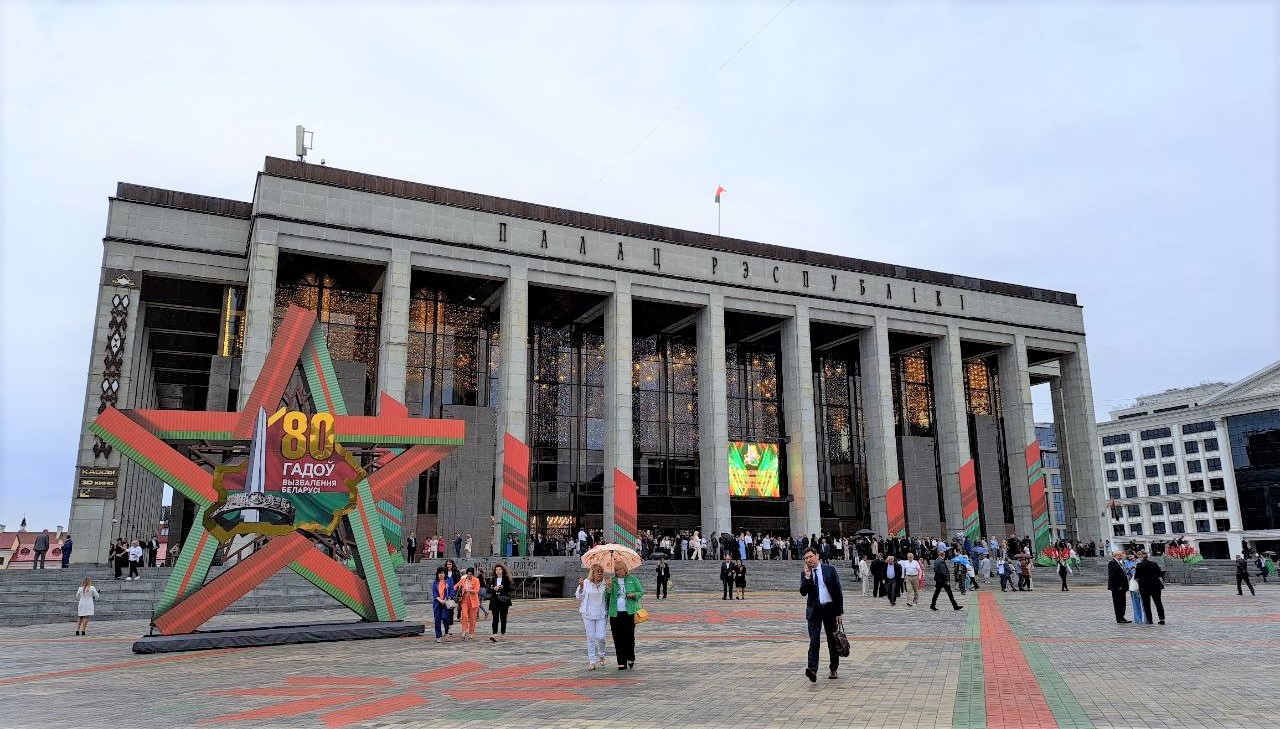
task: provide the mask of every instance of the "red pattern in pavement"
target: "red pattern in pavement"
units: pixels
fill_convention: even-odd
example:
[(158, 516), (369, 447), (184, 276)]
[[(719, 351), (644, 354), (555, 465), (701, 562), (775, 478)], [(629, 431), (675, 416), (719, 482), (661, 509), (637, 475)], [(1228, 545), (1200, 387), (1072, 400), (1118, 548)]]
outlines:
[(981, 614), (981, 641), (986, 688), (986, 712), (987, 726), (991, 729), (1030, 729), (1034, 728), (1057, 729), (1058, 725), (1012, 629), (992, 592), (984, 592), (979, 595)]

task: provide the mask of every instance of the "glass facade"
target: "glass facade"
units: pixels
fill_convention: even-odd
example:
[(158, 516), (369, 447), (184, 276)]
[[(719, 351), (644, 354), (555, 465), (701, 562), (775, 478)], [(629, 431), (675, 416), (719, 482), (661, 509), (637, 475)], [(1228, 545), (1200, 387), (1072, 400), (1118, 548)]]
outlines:
[(779, 498), (731, 497), (733, 528), (786, 533), (790, 531), (787, 503), (789, 488), (787, 476), (786, 429), (783, 413), (780, 338), (775, 334), (752, 342), (733, 343), (726, 346), (726, 373), (729, 440), (760, 443), (775, 443), (779, 445)]
[(1226, 418), (1230, 449), (1241, 513), (1242, 525), (1245, 530), (1280, 529), (1280, 410), (1266, 410)]
[(892, 356), (891, 369), (895, 425), (897, 436), (914, 436), (935, 437), (934, 401), (930, 357), (927, 347)]
[(660, 530), (697, 527), (700, 517), (697, 354), (696, 341), (693, 337), (672, 333), (633, 338), (633, 373), (632, 386), (634, 473), (638, 491), (638, 507), (641, 528), (655, 527)]
[(335, 261), (281, 255), (277, 277), (273, 334), (290, 305), (298, 305), (315, 312), (326, 335), (329, 349), (335, 363), (352, 361), (365, 367), (365, 403), (347, 403), (348, 412), (373, 415), (377, 388), (381, 295), (371, 290), (367, 274), (369, 267)]
[(603, 331), (598, 323), (561, 325), (531, 321), (529, 327), (529, 432), (532, 462), (530, 477), (529, 507), (533, 530), (541, 531), (570, 522), (581, 523), (595, 529), (602, 526), (605, 419), (604, 387), (605, 376)]
[(833, 533), (851, 534), (859, 529), (870, 527), (869, 499), (865, 466), (865, 435), (861, 396), (861, 377), (856, 353), (848, 356), (816, 354), (813, 358), (814, 370), (815, 415), (817, 421), (818, 461), (821, 513), (825, 528), (830, 528)]
[(406, 379), (406, 396), (411, 415), (439, 418), (445, 405), (495, 406), (500, 362), (498, 319), (483, 305), (466, 301), (453, 301), (448, 293), (426, 285), (414, 286), (410, 300)]

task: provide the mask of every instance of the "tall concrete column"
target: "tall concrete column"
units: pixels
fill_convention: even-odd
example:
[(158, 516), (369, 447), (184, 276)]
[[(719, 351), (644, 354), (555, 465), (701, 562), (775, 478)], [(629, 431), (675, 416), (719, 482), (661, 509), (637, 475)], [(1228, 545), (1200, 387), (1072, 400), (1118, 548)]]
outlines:
[[(1101, 446), (1096, 428), (1096, 420), (1086, 345), (1082, 340), (1077, 346), (1077, 352), (1060, 358), (1061, 420), (1056, 423), (1064, 479), (1063, 490), (1070, 502), (1074, 502), (1077, 534), (1083, 539), (1099, 538), (1099, 545), (1112, 538), (1109, 520), (1101, 517), (1106, 502), (1102, 472)], [(1068, 436), (1064, 445), (1061, 438), (1064, 433)], [(1055, 420), (1059, 417), (1055, 408)]]
[(277, 243), (277, 231), (265, 230), (255, 226), (252, 236), (246, 297), (245, 340), (241, 360), (241, 372), (237, 409), (243, 408), (249, 397), (270, 349), (273, 332), (273, 324), (279, 251)]
[[(75, 544), (70, 561), (76, 564), (92, 564), (104, 562), (115, 533), (113, 525), (128, 490), (130, 461), (114, 448), (109, 455), (102, 451), (95, 453), (96, 437), (89, 427), (99, 415), (98, 408), (103, 404), (104, 382), (110, 387), (115, 382), (117, 408), (131, 407), (133, 376), (138, 341), (141, 337), (140, 294), (141, 272), (110, 269), (104, 265), (99, 291), (95, 323), (90, 346), (88, 373), (82, 416), (82, 430), (76, 466), (120, 467), (116, 488), (116, 499), (79, 498), (78, 470), (73, 472), (70, 515), (66, 524)], [(107, 355), (112, 352), (113, 310), (124, 326), (119, 332), (122, 339), (116, 346), (122, 360), (115, 377), (109, 377), (105, 361)], [(127, 284), (114, 283), (117, 278), (129, 279)]]
[(781, 334), (782, 356), (784, 367), (782, 386), (784, 417), (788, 439), (786, 446), (788, 482), (790, 497), (790, 525), (792, 534), (821, 534), (820, 490), (818, 480), (817, 443), (809, 314), (807, 305), (797, 305), (794, 316), (785, 320)]
[[(1079, 507), (1074, 497), (1070, 472), (1071, 444), (1071, 435), (1065, 426), (1066, 412), (1066, 405), (1061, 376), (1050, 379), (1050, 385), (1055, 435), (1058, 447), (1062, 484), (1061, 491), (1063, 495), (1065, 524), (1062, 525), (1068, 538), (1082, 539), (1086, 541), (1097, 538), (1096, 530), (1082, 531), (1079, 514)], [(1050, 494), (1050, 522), (1054, 524), (1054, 515), (1052, 509), (1052, 485), (1046, 482), (1046, 489)]]
[[(408, 324), (412, 267), (410, 263), (410, 252), (406, 249), (392, 249), (382, 286), (380, 346), (378, 364), (377, 385), (380, 393), (385, 393), (403, 403), (406, 395), (406, 379)], [(381, 397), (375, 397), (373, 401), (378, 402)]]
[(603, 503), (604, 539), (612, 541), (614, 533), (615, 469), (630, 477), (634, 476), (632, 401), (633, 366), (632, 345), (631, 290), (629, 281), (619, 280), (605, 310), (605, 398), (606, 440), (604, 458)]
[[(526, 264), (512, 264), (502, 292), (500, 323), (499, 411), (496, 415), (497, 427), (497, 441), (494, 484), (494, 505), (500, 503), (503, 480), (506, 432), (528, 445), (528, 353), (529, 349), (528, 302), (528, 270)], [(502, 552), (500, 524), (495, 522), (493, 540), (494, 554)]]
[(873, 327), (861, 333), (859, 340), (860, 367), (862, 382), (863, 413), (866, 433), (865, 450), (872, 530), (882, 536), (888, 534), (888, 520), (886, 508), (886, 491), (899, 480), (896, 435), (894, 419), (891, 371), (887, 317), (877, 314)]
[(731, 507), (729, 493), (727, 451), (728, 433), (726, 366), (725, 313), (722, 293), (711, 293), (709, 303), (699, 312), (697, 326), (698, 423), (699, 435), (701, 516), (702, 535), (732, 532)]
[(933, 378), (940, 473), (947, 531), (952, 533), (963, 528), (963, 520), (959, 476), (959, 469), (971, 459), (961, 346), (958, 326), (950, 325), (945, 337), (933, 341), (930, 347), (933, 366)]
[[(1221, 476), (1228, 485), (1223, 494), (1227, 501), (1229, 511), (1230, 531), (1227, 536), (1231, 558), (1243, 553), (1243, 526), (1238, 494), (1234, 476), (1235, 469), (1226, 417), (1216, 418), (1216, 433), (1220, 447), (1219, 457), (1221, 458), (1223, 470)], [(1213, 477), (1212, 471), (1206, 476)], [(1232, 474), (1232, 478), (1227, 478), (1227, 474)]]
[(1027, 355), (1024, 335), (1017, 333), (1013, 344), (1001, 348), (998, 357), (1002, 412), (1015, 530), (1019, 537), (1031, 536), (1032, 526), (1028, 473), (1025, 455), (1027, 447), (1035, 440), (1034, 414)]

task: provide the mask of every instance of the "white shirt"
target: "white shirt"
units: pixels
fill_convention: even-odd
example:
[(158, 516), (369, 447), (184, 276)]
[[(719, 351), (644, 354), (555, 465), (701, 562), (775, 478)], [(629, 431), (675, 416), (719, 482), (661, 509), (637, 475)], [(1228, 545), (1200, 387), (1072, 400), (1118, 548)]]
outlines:
[(606, 585), (603, 580), (597, 584), (587, 579), (578, 589), (575, 594), (581, 601), (579, 612), (587, 619), (599, 619), (607, 617), (604, 598)]
[(826, 605), (832, 602), (832, 598), (830, 593), (822, 576), (822, 568), (820, 564), (815, 570), (814, 575), (814, 580), (818, 588), (818, 597), (820, 604)]
[(130, 561), (141, 561), (143, 550), (142, 546), (133, 546), (128, 549), (128, 556)]
[(625, 580), (624, 578), (617, 578), (617, 613), (627, 613)]
[(919, 574), (921, 566), (919, 562), (915, 560), (906, 560), (902, 564), (904, 575), (909, 576), (915, 576)]

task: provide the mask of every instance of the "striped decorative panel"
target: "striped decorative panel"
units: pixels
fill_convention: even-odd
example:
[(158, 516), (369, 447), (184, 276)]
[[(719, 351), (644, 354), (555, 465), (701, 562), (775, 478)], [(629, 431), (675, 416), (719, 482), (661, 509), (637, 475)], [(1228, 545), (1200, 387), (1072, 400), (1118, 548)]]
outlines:
[(203, 506), (214, 502), (217, 498), (210, 474), (113, 407), (110, 407), (95, 419), (92, 430), (126, 456), (197, 504)]
[(903, 482), (898, 481), (886, 491), (886, 506), (889, 536), (905, 537), (907, 533), (907, 526)]
[(155, 615), (163, 615), (179, 602), (202, 587), (215, 557), (219, 544), (216, 539), (209, 534), (204, 525), (206, 507), (201, 507), (198, 512), (160, 597), (153, 611)]
[(527, 445), (507, 432), (504, 436), (504, 463), (501, 507), (500, 511), (501, 525), (501, 544), (504, 549), (512, 534), (516, 534), (517, 541), (521, 546), (521, 554), (526, 554), (528, 522), (529, 475), (530, 452)]
[(367, 581), (377, 619), (383, 621), (402, 620), (406, 613), (406, 608), (392, 560), (388, 556), (387, 549), (368, 479), (363, 479), (357, 487), (358, 495), (356, 508), (347, 516), (347, 523), (351, 526), (357, 545), (356, 558)]
[(961, 503), (962, 529), (967, 536), (976, 541), (981, 537), (981, 525), (979, 515), (979, 505), (975, 462), (971, 459), (959, 469), (959, 479)]
[(620, 470), (614, 469), (614, 508), (615, 542), (634, 549), (637, 543), (638, 523), (637, 486), (633, 479)]
[(270, 540), (250, 558), (238, 563), (153, 621), (158, 631), (166, 635), (191, 632), (228, 607), (271, 576), (307, 553), (316, 551), (311, 541), (299, 532), (295, 532)]
[(344, 566), (318, 550), (312, 549), (289, 566), (295, 573), (299, 574), (366, 620), (377, 620), (376, 613), (367, 583)]
[(296, 305), (291, 305), (276, 332), (270, 351), (236, 424), (235, 433), (238, 438), (247, 440), (251, 438), (258, 410), (263, 407), (269, 414), (276, 410), (290, 378), (299, 361), (303, 350), (317, 321), (315, 313)]
[(1049, 525), (1048, 504), (1039, 441), (1034, 439), (1026, 448), (1026, 460), (1032, 521), (1032, 539), (1034, 546), (1034, 551), (1037, 555), (1051, 544), (1051, 534)]

